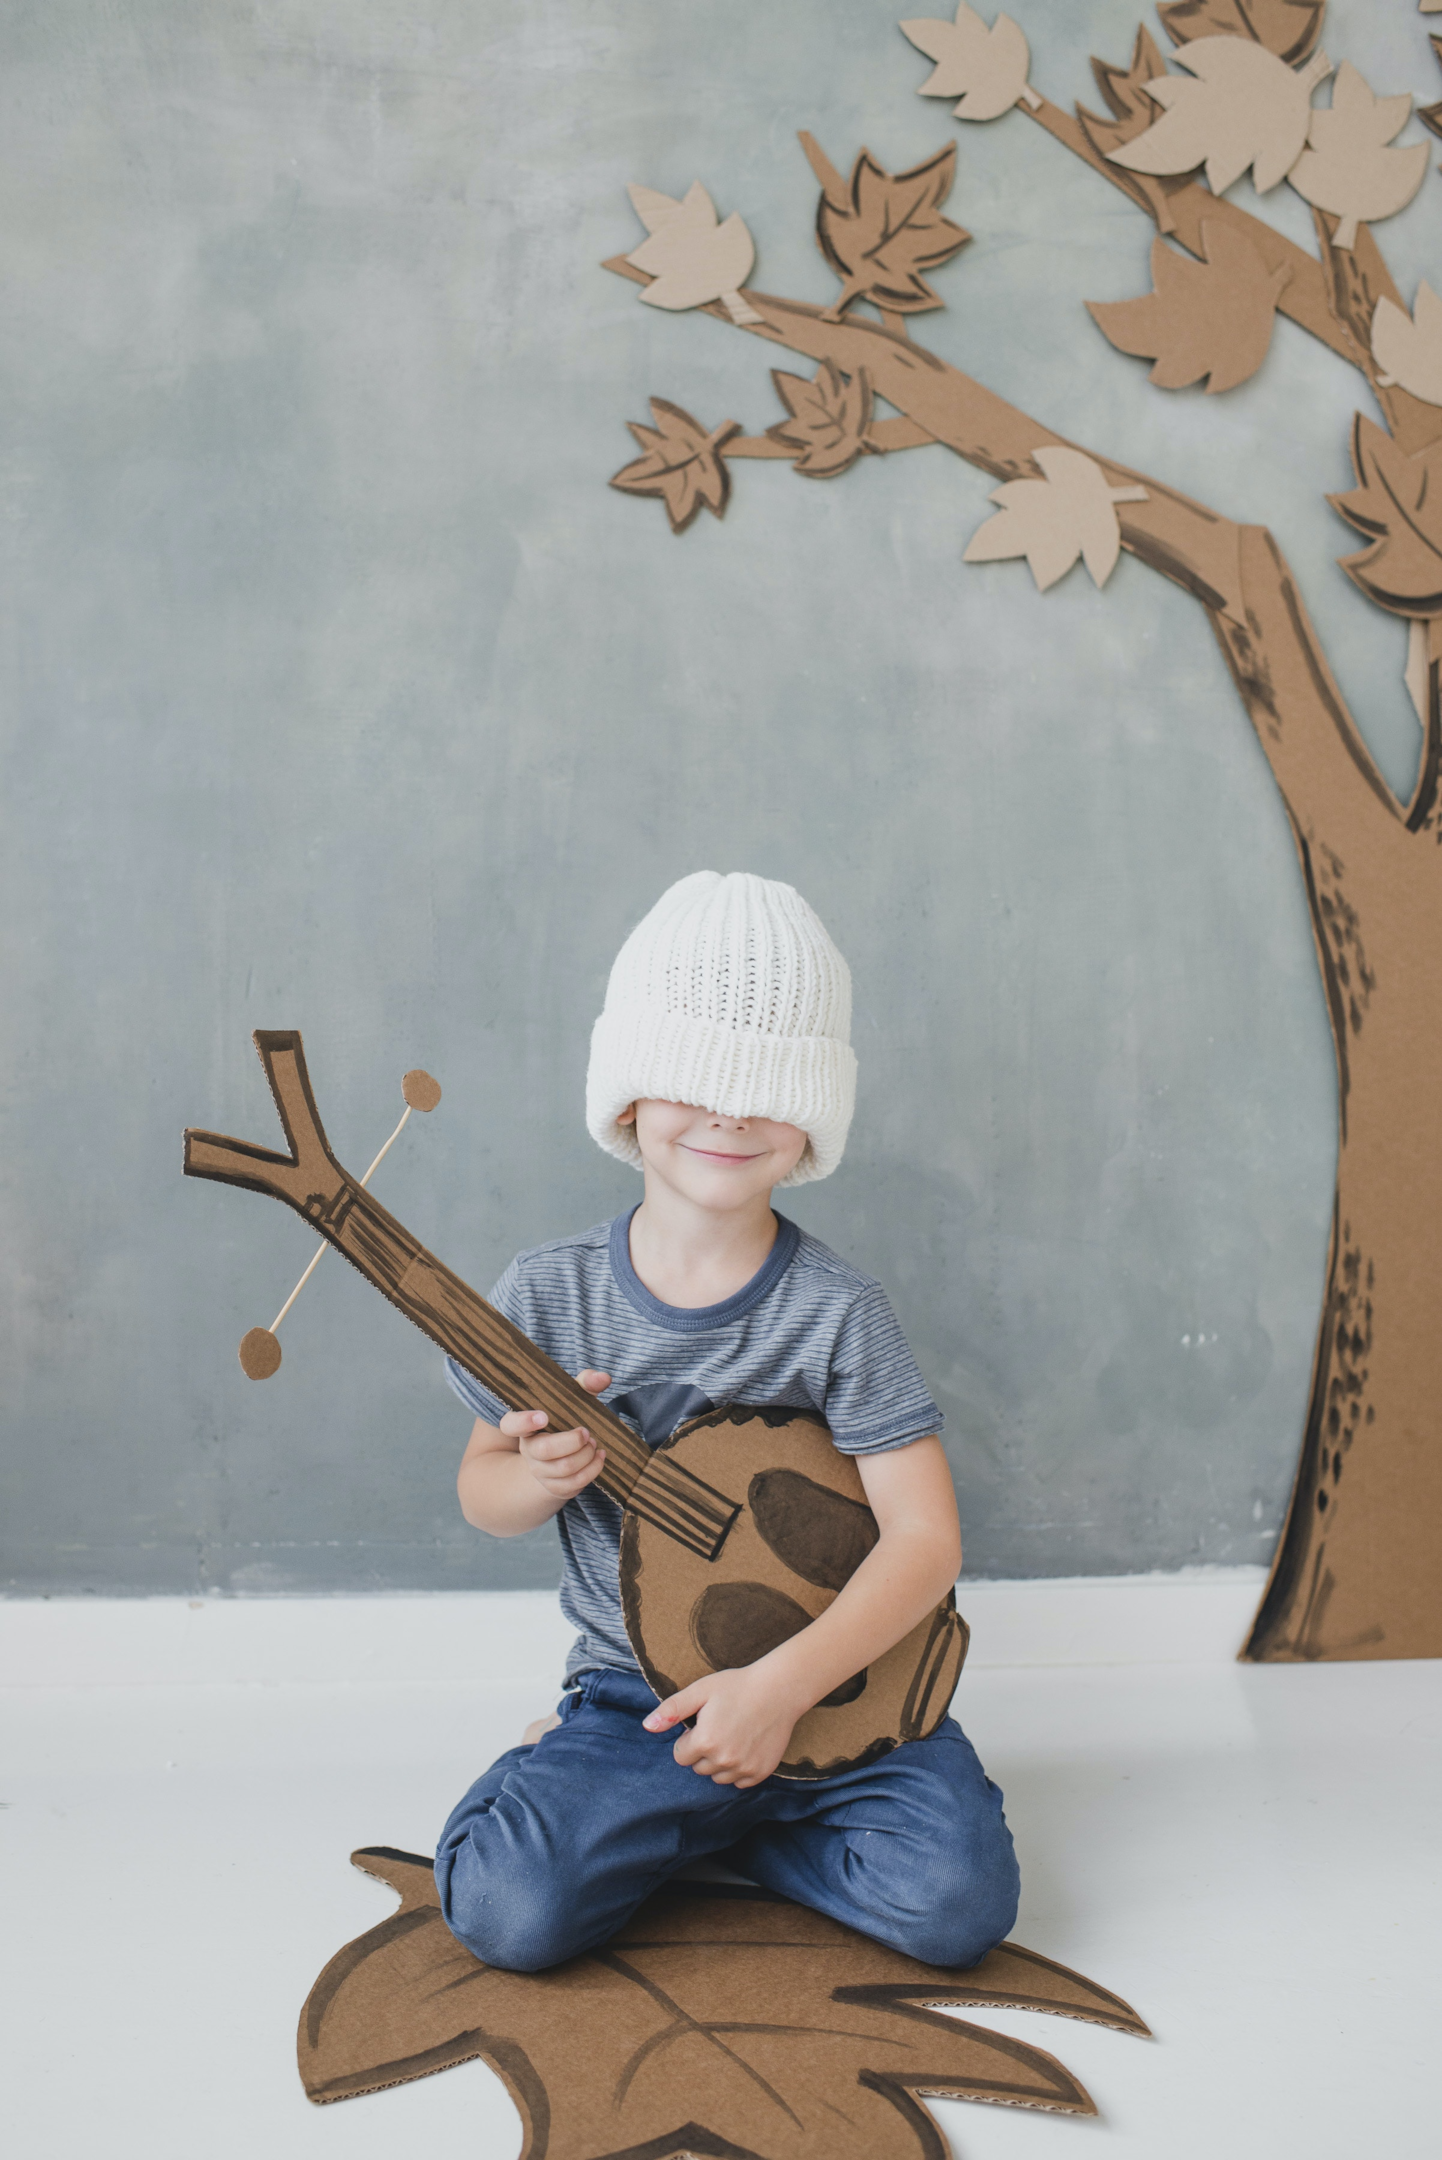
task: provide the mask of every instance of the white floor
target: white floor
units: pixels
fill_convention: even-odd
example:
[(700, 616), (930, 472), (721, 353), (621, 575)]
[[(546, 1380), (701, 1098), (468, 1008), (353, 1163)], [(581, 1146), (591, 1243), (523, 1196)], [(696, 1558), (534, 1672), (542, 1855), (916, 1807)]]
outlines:
[[(512, 2160), (520, 2125), (500, 2085), (481, 2064), (321, 2110), (304, 2102), (293, 2064), (294, 2021), (312, 1978), (339, 1945), (389, 1912), (388, 1893), (347, 1867), (351, 1847), (376, 1842), (425, 1851), (453, 1798), (539, 1707), (559, 1636), (545, 1601), (527, 1597), (127, 1607), (88, 1603), (0, 1607), (0, 1710), (4, 1947), (0, 1960), (0, 2117), (8, 2160)], [(1005, 1793), (1025, 1875), (1018, 1940), (1084, 1971), (1132, 2001), (1156, 2030), (1154, 2042), (1017, 2013), (989, 2021), (1052, 2050), (1082, 2078), (1102, 2110), (1096, 2123), (936, 2102), (953, 2149), (973, 2160), (1106, 2152), (1165, 2160), (1434, 2160), (1442, 2130), (1423, 2060), (1436, 2060), (1442, 1664), (1239, 1669), (1220, 1654), (1247, 1610), (1254, 1583), (1170, 1593), (1058, 1587), (978, 1595), (977, 1651), (954, 1706)], [(1147, 1654), (1171, 1663), (1038, 1664), (1050, 1641), (1057, 1656)]]

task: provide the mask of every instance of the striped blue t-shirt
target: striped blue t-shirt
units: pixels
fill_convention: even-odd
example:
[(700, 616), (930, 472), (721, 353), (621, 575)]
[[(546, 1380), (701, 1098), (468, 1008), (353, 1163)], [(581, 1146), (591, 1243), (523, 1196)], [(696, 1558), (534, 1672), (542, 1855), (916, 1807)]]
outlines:
[[(941, 1430), (942, 1423), (881, 1285), (782, 1216), (772, 1249), (756, 1275), (731, 1298), (704, 1308), (677, 1308), (661, 1302), (641, 1282), (630, 1261), (630, 1211), (617, 1219), (518, 1255), (490, 1292), (490, 1303), (569, 1373), (604, 1369), (612, 1378), (601, 1399), (653, 1447), (668, 1437), (684, 1419), (726, 1405), (810, 1408), (826, 1421), (840, 1450), (855, 1455), (889, 1451)], [(566, 1684), (596, 1667), (638, 1671), (622, 1620), (619, 1580), (620, 1507), (593, 1484), (564, 1504), (556, 1518), (563, 1551), (562, 1612), (580, 1630), (568, 1660)], [(445, 1370), (453, 1390), (476, 1415), (495, 1425), (509, 1407), (448, 1357)]]

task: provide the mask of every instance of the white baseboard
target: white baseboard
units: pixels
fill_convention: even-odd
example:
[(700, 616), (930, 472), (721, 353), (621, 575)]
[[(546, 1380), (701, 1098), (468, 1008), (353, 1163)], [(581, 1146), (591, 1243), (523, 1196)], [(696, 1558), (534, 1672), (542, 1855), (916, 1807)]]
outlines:
[[(0, 1601), (0, 1687), (283, 1684), (465, 1687), (509, 1680), (543, 1688), (555, 1686), (571, 1635), (550, 1592), (481, 1592), (465, 1594), (253, 1598), (65, 1598)], [(961, 1583), (957, 1596), (972, 1628), (971, 1664), (976, 1668), (1225, 1662), (1235, 1657), (1261, 1592), (1262, 1569), (1189, 1569), (1172, 1574)]]

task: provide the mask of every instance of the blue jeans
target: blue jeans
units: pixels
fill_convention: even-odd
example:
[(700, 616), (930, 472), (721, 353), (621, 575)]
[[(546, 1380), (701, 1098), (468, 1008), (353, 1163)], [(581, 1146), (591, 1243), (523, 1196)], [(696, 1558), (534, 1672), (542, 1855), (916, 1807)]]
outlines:
[(746, 1791), (718, 1784), (673, 1761), (675, 1733), (652, 1735), (641, 1728), (656, 1698), (639, 1675), (607, 1670), (587, 1673), (561, 1706), (562, 1723), (534, 1745), (508, 1751), (471, 1787), (443, 1828), (434, 1866), (441, 1907), (451, 1932), (487, 1965), (529, 1972), (553, 1965), (608, 1940), (650, 1892), (689, 1863), (713, 1857), (764, 1887), (820, 1911), (928, 1964), (971, 1967), (1007, 1934), (1015, 1919), (1020, 1879), (1001, 1798), (958, 1725), (950, 1718), (928, 1739), (906, 1743), (867, 1767), (812, 1784), (772, 1778)]

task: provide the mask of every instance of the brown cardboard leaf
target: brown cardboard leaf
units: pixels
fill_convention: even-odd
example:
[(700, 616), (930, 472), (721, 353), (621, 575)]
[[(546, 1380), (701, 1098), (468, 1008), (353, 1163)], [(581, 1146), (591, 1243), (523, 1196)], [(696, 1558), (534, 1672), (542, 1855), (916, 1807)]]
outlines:
[(613, 475), (610, 484), (622, 491), (643, 496), (657, 496), (665, 502), (673, 532), (684, 532), (704, 506), (718, 519), (723, 516), (730, 494), (730, 475), (719, 448), (739, 424), (730, 422), (709, 433), (694, 417), (666, 399), (652, 398), (649, 403), (655, 425), (649, 428), (641, 423), (627, 423), (644, 454)]
[[(1144, 24), (1137, 30), (1130, 62), (1124, 68), (1092, 57), (1090, 65), (1111, 117), (1104, 119), (1077, 103), (1076, 118), (1092, 149), (1101, 157), (1150, 128), (1158, 113), (1145, 85), (1165, 75), (1165, 61)], [(1175, 229), (1168, 198), (1172, 191), (1191, 184), (1187, 176), (1169, 176), (1171, 181), (1147, 174), (1128, 173), (1124, 185), (1164, 233)]]
[(1396, 384), (1427, 403), (1442, 405), (1442, 301), (1424, 280), (1420, 283), (1411, 317), (1384, 295), (1377, 302), (1372, 321), (1372, 351), (1384, 385)]
[[(1429, 106), (1418, 108), (1418, 117), (1427, 128), (1435, 135), (1442, 136), (1442, 100)], [(1429, 39), (1435, 59), (1442, 65), (1442, 37), (1434, 34)], [(1434, 12), (1442, 12), (1442, 0), (1440, 0)]]
[(1026, 556), (1039, 591), (1046, 591), (1081, 557), (1098, 588), (1104, 585), (1116, 563), (1120, 547), (1120, 530), (1113, 504), (1148, 500), (1142, 488), (1112, 488), (1102, 468), (1084, 453), (1060, 444), (1038, 447), (1031, 455), (1046, 477), (1006, 483), (989, 497), (1001, 510), (975, 532), (963, 555), (967, 563)]
[(1161, 52), (1145, 26), (1138, 26), (1130, 63), (1123, 67), (1092, 58), (1090, 63), (1099, 89), (1108, 106), (1112, 118), (1104, 119), (1078, 106), (1078, 116), (1093, 147), (1104, 156), (1147, 130), (1156, 119), (1156, 107), (1147, 90), (1148, 83), (1165, 77), (1165, 65)]
[(1331, 71), (1325, 55), (1317, 55), (1302, 72), (1296, 74), (1263, 45), (1235, 37), (1213, 36), (1180, 47), (1174, 57), (1195, 79), (1164, 75), (1148, 85), (1149, 95), (1166, 110), (1144, 133), (1108, 153), (1110, 161), (1136, 172), (1179, 175), (1204, 165), (1209, 186), (1219, 196), (1251, 166), (1255, 187), (1263, 193), (1283, 180), (1307, 144), (1312, 89)]
[(1208, 375), (1208, 393), (1222, 392), (1250, 378), (1259, 368), (1269, 348), (1277, 300), (1288, 279), (1287, 269), (1269, 269), (1244, 229), (1211, 220), (1200, 227), (1205, 259), (1199, 262), (1154, 239), (1151, 252), (1152, 294), (1131, 301), (1086, 304), (1108, 340), (1122, 352), (1155, 359), (1149, 380), (1166, 389), (1182, 388)]
[(919, 88), (918, 95), (960, 99), (953, 109), (958, 119), (984, 121), (1003, 115), (1020, 100), (1035, 108), (1041, 103), (1027, 81), (1030, 59), (1026, 37), (1018, 25), (1003, 13), (990, 28), (966, 0), (960, 0), (953, 23), (927, 17), (902, 21), (900, 27), (911, 43), (936, 63), (931, 74)]
[(1395, 214), (1414, 197), (1426, 174), (1430, 156), (1426, 144), (1388, 148), (1411, 114), (1411, 95), (1378, 98), (1357, 69), (1345, 61), (1334, 76), (1330, 109), (1315, 109), (1310, 118), (1308, 145), (1288, 175), (1289, 182), (1307, 201), (1341, 219), (1331, 244), (1348, 250), (1355, 244), (1358, 221), (1372, 222)]
[(892, 176), (863, 148), (839, 191), (835, 175), (810, 136), (801, 137), (814, 168), (820, 169), (824, 187), (817, 214), (818, 245), (844, 285), (833, 312), (838, 314), (858, 298), (893, 312), (908, 313), (938, 308), (944, 304), (922, 275), (950, 260), (970, 240), (970, 234), (940, 212), (954, 182), (956, 151), (953, 143), (919, 165)]
[(846, 378), (831, 360), (825, 360), (811, 381), (780, 370), (772, 370), (773, 382), (789, 416), (766, 430), (768, 437), (796, 452), (794, 471), (812, 477), (837, 477), (870, 447), (866, 439), (872, 418), (873, 396), (867, 371), (859, 368)]
[(754, 242), (743, 220), (734, 212), (722, 224), (706, 189), (696, 181), (680, 201), (634, 183), (628, 190), (634, 207), (650, 237), (626, 258), (653, 281), (641, 293), (644, 303), (671, 311), (682, 311), (721, 300), (738, 323), (762, 321), (741, 299), (739, 293), (755, 262)]
[(429, 1860), (387, 1847), (354, 1853), (354, 1863), (400, 1892), (400, 1910), (337, 1953), (316, 1982), (301, 2014), (296, 2053), (306, 2096), (319, 2104), (406, 2082), (468, 2059), (484, 2058), (505, 2082), (523, 2120), (522, 2160), (678, 2159), (684, 2153), (730, 2155), (732, 2160), (918, 2160), (943, 2149), (922, 2094), (1089, 2115), (1096, 2109), (1081, 2084), (1049, 2052), (936, 2012), (936, 2004), (1027, 2008), (1145, 2035), (1146, 2027), (1125, 2002), (1076, 1973), (1009, 1943), (965, 1973), (924, 1966), (808, 1909), (744, 1885), (674, 1882), (653, 1895), (603, 1948), (530, 1975), (485, 1967), (451, 1937), (441, 1918)]
[(1289, 65), (1296, 65), (1310, 53), (1321, 31), (1326, 0), (1171, 0), (1158, 8), (1158, 14), (1175, 45), (1219, 35), (1249, 38), (1261, 44)]
[(1370, 600), (1391, 612), (1410, 618), (1442, 615), (1442, 440), (1411, 456), (1405, 456), (1384, 429), (1359, 414), (1353, 423), (1352, 454), (1358, 485), (1354, 490), (1327, 498), (1335, 509), (1370, 541), (1366, 549), (1342, 560), (1342, 567)]

